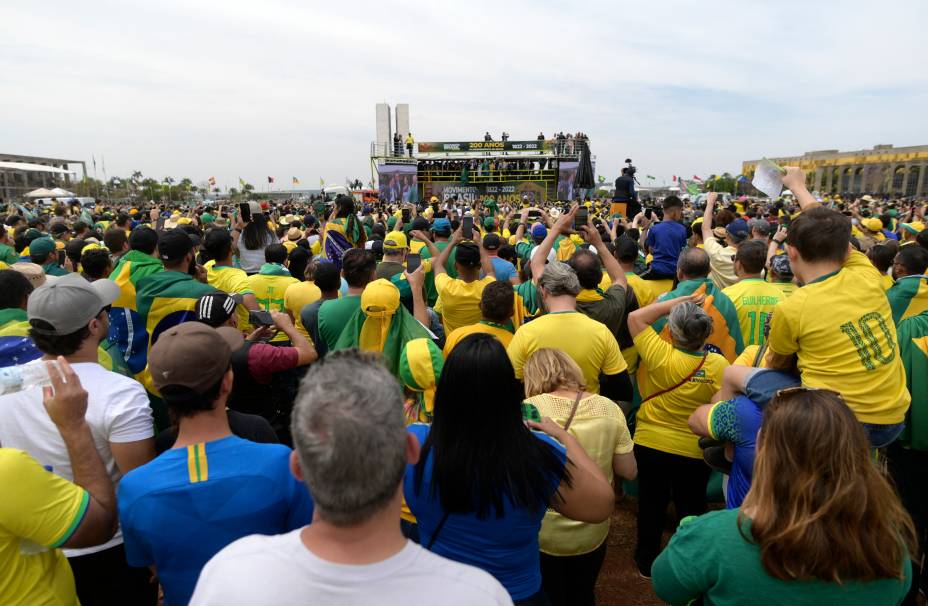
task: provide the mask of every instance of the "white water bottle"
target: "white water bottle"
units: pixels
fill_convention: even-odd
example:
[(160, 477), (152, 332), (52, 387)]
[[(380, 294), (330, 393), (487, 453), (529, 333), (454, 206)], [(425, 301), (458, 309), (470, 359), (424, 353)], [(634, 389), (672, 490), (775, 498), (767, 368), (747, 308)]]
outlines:
[(41, 387), (52, 386), (45, 360), (38, 359), (22, 365), (0, 368), (0, 395), (7, 395), (35, 387)]

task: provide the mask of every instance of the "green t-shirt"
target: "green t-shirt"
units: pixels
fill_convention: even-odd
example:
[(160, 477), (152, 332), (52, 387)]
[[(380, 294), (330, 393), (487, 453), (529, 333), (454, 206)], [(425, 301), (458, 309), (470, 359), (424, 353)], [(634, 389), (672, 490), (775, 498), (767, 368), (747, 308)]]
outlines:
[[(706, 606), (744, 605), (759, 606), (787, 605), (791, 606), (837, 604), (848, 606), (896, 605), (903, 599), (911, 583), (911, 567), (908, 557), (904, 563), (905, 580), (887, 579), (862, 583), (850, 581), (842, 584), (818, 581), (783, 581), (768, 575), (762, 566), (759, 548), (742, 537), (737, 526), (738, 509), (708, 513), (680, 527), (652, 566), (653, 589), (659, 598), (673, 605), (685, 605), (702, 594)], [(741, 527), (749, 535), (749, 520), (744, 520)]]
[(339, 299), (326, 301), (319, 309), (317, 321), (320, 335), (326, 343), (328, 350), (332, 351), (342, 331), (354, 314), (360, 307), (361, 295), (350, 295)]

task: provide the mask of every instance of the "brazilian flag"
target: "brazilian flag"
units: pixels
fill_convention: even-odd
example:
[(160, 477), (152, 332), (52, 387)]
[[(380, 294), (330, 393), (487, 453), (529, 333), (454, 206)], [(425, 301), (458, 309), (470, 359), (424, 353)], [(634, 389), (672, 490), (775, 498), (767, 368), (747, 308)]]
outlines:
[(149, 347), (156, 342), (160, 334), (170, 328), (187, 321), (196, 320), (195, 308), (196, 302), (201, 296), (218, 291), (211, 286), (201, 283), (188, 274), (175, 271), (161, 271), (141, 279), (137, 284), (137, 311), (149, 336)]
[[(680, 282), (676, 288), (660, 296), (659, 300), (664, 301), (687, 295), (702, 294), (706, 297), (702, 307), (713, 320), (713, 329), (705, 345), (705, 350), (723, 355), (731, 364), (744, 349), (740, 326), (735, 308), (728, 297), (708, 279), (696, 279)], [(672, 342), (666, 316), (653, 323), (654, 330), (667, 342)]]
[[(43, 354), (36, 346), (29, 334), (29, 325), (26, 311), (18, 308), (0, 310), (0, 368), (19, 365), (41, 358)], [(110, 341), (106, 340), (98, 347), (98, 362), (107, 370), (131, 377), (132, 375)]]
[(514, 311), (512, 322), (515, 329), (543, 312), (541, 302), (541, 297), (533, 281), (530, 280), (513, 287), (515, 300)]
[(144, 323), (137, 309), (137, 284), (141, 279), (164, 270), (161, 261), (139, 251), (133, 250), (123, 255), (109, 278), (120, 287), (120, 297), (113, 303), (109, 318), (110, 324), (108, 340), (115, 345), (115, 350), (111, 350), (112, 354), (122, 358), (124, 364), (133, 373), (141, 372), (145, 367), (147, 357), (148, 337)]
[(421, 338), (431, 339), (431, 335), (400, 302), (400, 293), (398, 288), (388, 280), (379, 279), (367, 284), (361, 296), (361, 305), (343, 329), (332, 351), (355, 348), (365, 351), (380, 352), (383, 362), (393, 375), (399, 376), (401, 354), (406, 344), (410, 341)]
[(900, 322), (928, 311), (928, 276), (920, 275), (901, 277), (886, 293), (891, 306), (894, 323), (898, 326)]
[(27, 314), (25, 310), (17, 308), (0, 309), (0, 368), (24, 364), (41, 357), (43, 353), (38, 350), (28, 334), (30, 326), (27, 319)]
[(897, 327), (897, 336), (900, 354), (905, 369), (907, 386), (912, 398), (912, 404), (907, 414), (905, 427), (898, 440), (903, 446), (922, 451), (928, 451), (928, 311), (920, 314), (901, 321)]

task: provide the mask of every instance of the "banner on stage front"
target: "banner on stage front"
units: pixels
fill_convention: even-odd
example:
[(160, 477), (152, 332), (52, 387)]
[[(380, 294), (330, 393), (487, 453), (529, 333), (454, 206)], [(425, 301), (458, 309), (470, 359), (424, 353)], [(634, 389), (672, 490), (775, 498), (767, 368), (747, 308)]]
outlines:
[(530, 141), (486, 141), (464, 142), (418, 142), (417, 147), (419, 153), (459, 153), (479, 151), (491, 152), (496, 151), (533, 151), (538, 152), (551, 150), (553, 146), (551, 141), (543, 140), (534, 140)]
[(547, 187), (544, 181), (520, 181), (489, 184), (473, 184), (463, 185), (453, 182), (428, 182), (423, 184), (423, 200), (430, 200), (433, 195), (443, 202), (455, 198), (459, 201), (470, 203), (489, 197), (493, 198), (498, 203), (521, 204), (525, 196), (529, 205), (539, 204), (546, 200)]
[(379, 194), (379, 200), (388, 204), (403, 203), (418, 203), (417, 166), (406, 164), (400, 165), (383, 164), (378, 166)]
[(576, 179), (579, 166), (579, 162), (575, 161), (561, 161), (558, 168), (558, 176), (557, 199), (560, 201), (566, 201), (573, 200), (574, 196)]

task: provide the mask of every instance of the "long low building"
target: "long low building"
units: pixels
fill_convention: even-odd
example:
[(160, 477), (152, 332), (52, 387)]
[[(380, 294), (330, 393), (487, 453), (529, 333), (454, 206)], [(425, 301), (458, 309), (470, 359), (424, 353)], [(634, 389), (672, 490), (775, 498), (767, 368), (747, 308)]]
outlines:
[[(84, 178), (86, 174), (85, 161), (7, 154), (0, 153), (0, 199), (20, 198), (30, 191), (40, 188), (52, 188), (60, 186), (66, 189), (74, 182)], [(81, 174), (80, 179), (76, 178), (77, 171), (70, 165), (80, 165)]]
[[(812, 190), (830, 194), (877, 194), (908, 197), (928, 195), (928, 145), (903, 147), (895, 147), (891, 145), (876, 145), (871, 149), (842, 152), (835, 150), (827, 150), (807, 152), (800, 156), (769, 158), (781, 166), (800, 166), (807, 174), (807, 184)], [(748, 160), (742, 164), (742, 174), (751, 178), (759, 160)]]

